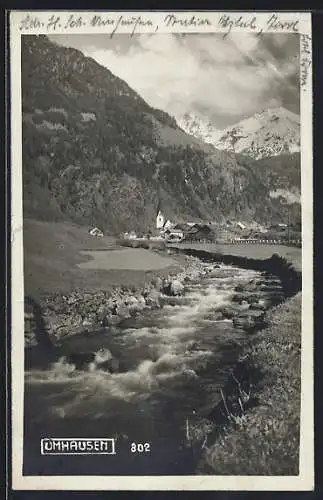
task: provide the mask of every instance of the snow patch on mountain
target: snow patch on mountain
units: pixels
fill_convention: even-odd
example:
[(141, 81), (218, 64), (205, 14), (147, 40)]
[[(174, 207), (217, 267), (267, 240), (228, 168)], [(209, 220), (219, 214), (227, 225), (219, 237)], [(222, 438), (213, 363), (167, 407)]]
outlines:
[(193, 113), (187, 113), (181, 117), (177, 118), (177, 123), (180, 128), (188, 134), (196, 137), (207, 143), (214, 145), (220, 137), (223, 131), (217, 129), (206, 119), (199, 116)]
[(212, 124), (195, 115), (190, 114), (186, 114), (183, 118), (178, 120), (178, 125), (186, 132), (197, 137), (214, 146), (218, 149), (248, 155), (255, 159), (259, 159), (284, 154), (292, 154), (300, 151), (300, 117), (296, 114), (282, 107), (260, 111), (253, 116), (223, 130), (219, 130), (212, 126)]

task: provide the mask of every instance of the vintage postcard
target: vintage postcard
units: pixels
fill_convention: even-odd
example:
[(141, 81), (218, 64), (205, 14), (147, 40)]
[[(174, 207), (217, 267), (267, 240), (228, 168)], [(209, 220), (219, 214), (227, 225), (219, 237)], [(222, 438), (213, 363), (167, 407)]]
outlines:
[(295, 12), (123, 12), (11, 11), (10, 18), (12, 257), (12, 327), (10, 348), (12, 389), (12, 488), (24, 490), (310, 490), (314, 488), (312, 252), (312, 76), (311, 14)]

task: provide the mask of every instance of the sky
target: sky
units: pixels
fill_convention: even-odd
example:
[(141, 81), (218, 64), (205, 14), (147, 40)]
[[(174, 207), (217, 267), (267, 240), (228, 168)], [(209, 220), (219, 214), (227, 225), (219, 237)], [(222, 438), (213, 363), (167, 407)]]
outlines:
[(58, 44), (78, 49), (124, 80), (152, 106), (161, 109), (178, 118), (188, 112), (196, 114), (211, 122), (217, 128), (225, 128), (264, 109), (282, 106), (295, 113), (299, 113), (299, 36), (294, 34), (266, 34), (259, 36), (249, 33), (232, 33), (223, 38), (223, 34), (159, 34), (155, 35), (139, 34), (132, 36), (121, 34), (111, 37), (103, 34), (75, 35), (54, 35), (49, 38)]

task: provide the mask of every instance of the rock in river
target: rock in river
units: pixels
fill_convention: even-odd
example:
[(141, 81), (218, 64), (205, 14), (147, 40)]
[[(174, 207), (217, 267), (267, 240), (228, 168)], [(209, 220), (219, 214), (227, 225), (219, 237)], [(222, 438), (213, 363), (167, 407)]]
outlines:
[(240, 303), (246, 302), (250, 304), (252, 304), (259, 301), (259, 295), (253, 293), (239, 292), (240, 293), (236, 293), (232, 298), (232, 301), (238, 303), (242, 304)]
[(252, 292), (257, 291), (257, 290), (259, 283), (255, 280), (251, 280), (247, 283), (243, 283), (239, 284), (235, 287), (235, 291), (240, 292)]
[(221, 312), (222, 312), (222, 316), (227, 319), (231, 319), (239, 314), (239, 310), (232, 307), (227, 307), (223, 308)]
[(265, 301), (261, 302), (260, 301), (257, 303), (253, 303), (251, 304), (249, 309), (252, 310), (264, 311), (269, 307), (263, 302)]
[(175, 296), (183, 295), (184, 291), (184, 285), (178, 280), (173, 280), (171, 283), (170, 288), (171, 294)]
[(111, 373), (115, 373), (119, 372), (120, 366), (119, 360), (116, 358), (112, 358), (110, 359), (105, 361), (99, 364), (99, 368), (105, 370), (109, 371)]

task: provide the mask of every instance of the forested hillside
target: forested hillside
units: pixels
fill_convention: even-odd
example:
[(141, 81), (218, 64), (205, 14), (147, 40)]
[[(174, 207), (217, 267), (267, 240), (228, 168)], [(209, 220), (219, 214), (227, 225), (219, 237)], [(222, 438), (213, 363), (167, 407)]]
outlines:
[[(70, 220), (84, 225), (95, 224), (115, 233), (131, 229), (146, 229), (154, 226), (156, 208), (159, 202), (174, 219), (196, 218), (214, 220), (229, 217), (260, 221), (281, 220), (286, 216), (287, 208), (283, 200), (271, 196), (270, 169), (280, 170), (269, 162), (256, 168), (233, 154), (218, 150), (183, 132), (177, 125), (174, 119), (164, 112), (152, 108), (122, 80), (113, 75), (110, 71), (76, 50), (55, 45), (44, 36), (24, 35), (22, 39), (23, 168), (25, 216), (45, 220)], [(299, 189), (299, 179), (295, 176), (296, 189)], [(286, 172), (282, 165), (281, 175), (285, 176)]]

